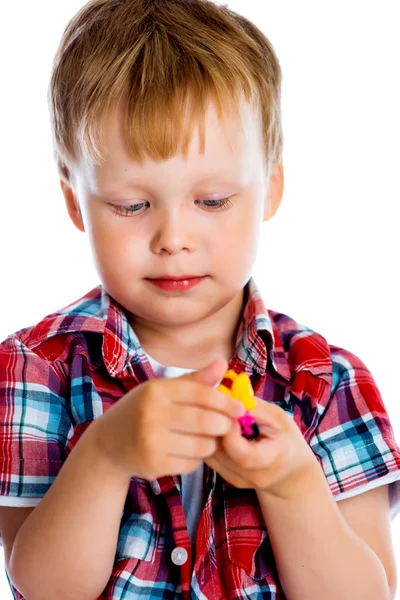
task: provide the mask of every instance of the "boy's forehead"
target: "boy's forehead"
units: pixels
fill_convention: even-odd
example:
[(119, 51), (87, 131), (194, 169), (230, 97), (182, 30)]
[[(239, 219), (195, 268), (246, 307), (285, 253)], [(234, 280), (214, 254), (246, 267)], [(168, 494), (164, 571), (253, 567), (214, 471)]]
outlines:
[(224, 120), (220, 121), (214, 103), (210, 102), (205, 113), (205, 145), (204, 154), (200, 154), (200, 138), (198, 128), (194, 127), (186, 158), (181, 153), (164, 161), (156, 162), (147, 156), (142, 165), (130, 158), (125, 142), (122, 113), (114, 109), (102, 123), (107, 154), (103, 164), (96, 164), (86, 153), (82, 153), (78, 168), (79, 175), (84, 178), (94, 194), (117, 181), (123, 183), (125, 179), (131, 181), (133, 175), (138, 185), (153, 180), (156, 172), (161, 180), (171, 177), (181, 176), (198, 184), (208, 181), (212, 182), (243, 183), (260, 159), (262, 148), (262, 137), (260, 115), (255, 114), (254, 108), (244, 100), (240, 105), (240, 119), (234, 118), (228, 111), (222, 115)]

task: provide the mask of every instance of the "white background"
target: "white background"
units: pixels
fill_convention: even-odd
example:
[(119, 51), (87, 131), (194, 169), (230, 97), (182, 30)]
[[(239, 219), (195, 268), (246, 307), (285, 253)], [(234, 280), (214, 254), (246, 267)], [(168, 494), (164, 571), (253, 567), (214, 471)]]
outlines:
[[(334, 3), (317, 0), (290, 1), (231, 0), (227, 5), (253, 20), (272, 41), (283, 69), (283, 106), (285, 189), (282, 205), (275, 217), (264, 225), (264, 238), (253, 274), (268, 307), (287, 314), (325, 336), (329, 342), (351, 350), (365, 362), (375, 378), (391, 418), (396, 438), (400, 441), (399, 358), (399, 204), (400, 198), (399, 169), (400, 117), (398, 1), (338, 0)], [(2, 84), (0, 120), (2, 145), (0, 224), (0, 256), (2, 309), (0, 320), (0, 339), (18, 329), (36, 323), (46, 315), (81, 297), (99, 283), (84, 236), (68, 220), (52, 156), (46, 97), (52, 59), (67, 20), (85, 3), (78, 0), (33, 2), (22, 0), (2, 5), (2, 34), (0, 41)], [(393, 522), (393, 535), (398, 564), (400, 560), (400, 517)], [(1, 599), (12, 598), (5, 583), (0, 583)]]

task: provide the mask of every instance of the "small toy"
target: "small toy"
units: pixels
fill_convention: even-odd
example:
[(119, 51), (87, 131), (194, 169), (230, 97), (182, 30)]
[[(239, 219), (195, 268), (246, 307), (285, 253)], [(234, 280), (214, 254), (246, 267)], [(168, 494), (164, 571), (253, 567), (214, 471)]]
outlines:
[(234, 397), (240, 401), (248, 411), (241, 417), (238, 420), (241, 426), (242, 435), (248, 440), (255, 439), (259, 436), (259, 428), (254, 418), (249, 414), (249, 410), (255, 409), (256, 403), (250, 380), (246, 373), (243, 372), (237, 373), (230, 368), (225, 374), (220, 384), (217, 389), (222, 392)]

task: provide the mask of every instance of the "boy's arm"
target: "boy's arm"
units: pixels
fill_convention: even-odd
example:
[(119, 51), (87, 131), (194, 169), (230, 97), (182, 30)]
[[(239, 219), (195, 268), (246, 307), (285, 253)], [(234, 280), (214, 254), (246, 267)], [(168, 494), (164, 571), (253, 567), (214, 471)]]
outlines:
[(96, 450), (96, 421), (90, 425), (66, 460), (54, 482), (39, 504), (23, 523), (15, 538), (9, 563), (9, 575), (16, 588), (29, 600), (95, 600), (101, 595), (110, 577), (115, 557), (121, 518), (131, 478), (117, 471)]
[[(322, 470), (318, 466), (293, 500), (283, 500), (261, 491), (256, 491), (268, 532), (281, 583), (288, 600), (302, 600), (320, 598), (327, 600), (392, 600), (395, 592), (395, 571), (394, 558), (391, 565), (386, 565), (393, 575), (390, 591), (385, 570), (378, 556), (364, 540), (352, 529), (343, 516), (331, 492)], [(377, 511), (375, 506), (370, 515), (371, 528), (385, 536), (388, 530), (387, 524), (388, 510)]]

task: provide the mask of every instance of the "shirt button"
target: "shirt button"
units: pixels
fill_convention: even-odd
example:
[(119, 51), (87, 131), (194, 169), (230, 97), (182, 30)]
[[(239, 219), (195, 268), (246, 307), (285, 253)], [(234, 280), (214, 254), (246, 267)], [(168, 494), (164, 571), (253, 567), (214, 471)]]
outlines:
[(176, 547), (172, 552), (171, 554), (172, 562), (177, 565), (182, 565), (187, 561), (188, 555), (188, 554), (185, 548), (181, 547)]
[(161, 492), (161, 488), (157, 480), (154, 480), (150, 482), (151, 488), (154, 493), (154, 494), (159, 495)]

